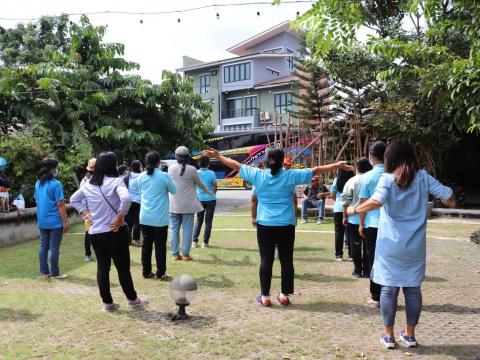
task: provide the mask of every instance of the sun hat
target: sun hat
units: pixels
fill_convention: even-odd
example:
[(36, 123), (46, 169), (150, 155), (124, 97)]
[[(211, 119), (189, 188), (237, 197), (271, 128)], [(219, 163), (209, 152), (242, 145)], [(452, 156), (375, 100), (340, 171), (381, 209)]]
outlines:
[(86, 167), (87, 171), (93, 172), (95, 168), (96, 160), (96, 158), (93, 158), (88, 161), (87, 169)]

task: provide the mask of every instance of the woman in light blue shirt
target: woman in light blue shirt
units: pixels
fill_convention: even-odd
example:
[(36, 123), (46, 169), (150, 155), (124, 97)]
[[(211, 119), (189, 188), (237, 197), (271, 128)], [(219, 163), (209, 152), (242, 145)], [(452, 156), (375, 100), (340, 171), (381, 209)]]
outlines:
[(196, 191), (198, 197), (204, 209), (204, 210), (197, 213), (197, 218), (193, 238), (193, 247), (200, 247), (198, 246), (200, 232), (205, 219), (205, 229), (203, 237), (203, 243), (202, 247), (206, 248), (209, 247), (209, 242), (211, 233), (212, 225), (216, 203), (217, 181), (215, 172), (208, 169), (209, 163), (209, 158), (205, 156), (200, 156), (199, 163), (200, 169), (198, 170), (198, 174), (201, 180), (211, 193), (211, 194), (205, 193), (201, 187), (197, 186)]
[[(142, 248), (142, 270), (144, 278), (154, 278), (155, 276), (162, 281), (168, 281), (169, 277), (166, 274), (166, 246), (168, 233), (169, 217), (169, 194), (176, 194), (176, 187), (170, 176), (159, 168), (161, 160), (157, 151), (152, 151), (147, 154), (145, 159), (146, 171), (139, 176), (138, 181), (138, 186), (141, 200), (140, 213), (140, 222), (144, 241)], [(157, 269), (155, 275), (152, 271), (151, 259), (152, 255), (153, 243), (155, 246), (155, 255)]]
[(450, 188), (443, 185), (423, 170), (419, 170), (418, 162), (412, 146), (407, 142), (396, 140), (389, 144), (385, 153), (385, 172), (380, 179), (375, 192), (370, 199), (358, 206), (352, 206), (347, 209), (349, 215), (367, 212), (381, 207), (376, 250), (373, 268), (371, 274), (371, 279), (376, 283), (381, 285), (380, 307), (385, 327), (385, 335), (380, 338), (381, 342), (388, 348), (395, 348), (394, 329), (394, 324), (397, 307), (397, 298), (401, 286), (405, 297), (407, 323), (406, 330), (400, 333), (400, 337), (410, 348), (417, 345), (414, 332), (420, 316), (422, 304), (422, 297), (420, 288), (425, 276), (426, 256), (426, 229), (427, 213), (429, 194), (439, 198), (446, 206), (455, 207), (455, 198), (453, 192)]
[(309, 184), (313, 175), (319, 175), (340, 168), (350, 168), (343, 162), (308, 169), (294, 170), (283, 170), (284, 152), (280, 149), (271, 149), (267, 151), (265, 164), (267, 169), (263, 170), (242, 164), (234, 160), (223, 156), (216, 150), (204, 151), (204, 155), (215, 158), (231, 169), (239, 170), (240, 177), (254, 185), (258, 199), (256, 223), (257, 231), (257, 240), (261, 259), (259, 275), (260, 275), (261, 295), (257, 296), (256, 301), (263, 306), (271, 306), (270, 291), (275, 250), (277, 246), (281, 268), (281, 291), (277, 296), (277, 300), (283, 307), (290, 304), (288, 295), (294, 293), (294, 276), (293, 257), (296, 220), (292, 195), (296, 185)]

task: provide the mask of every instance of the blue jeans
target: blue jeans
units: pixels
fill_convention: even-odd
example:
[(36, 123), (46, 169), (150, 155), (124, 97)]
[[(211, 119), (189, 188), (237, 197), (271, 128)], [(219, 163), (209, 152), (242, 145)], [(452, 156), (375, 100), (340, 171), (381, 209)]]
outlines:
[[(63, 234), (63, 228), (58, 228), (56, 229), (40, 229), (40, 245), (39, 252), (40, 272), (44, 275), (56, 276), (60, 275), (58, 262), (59, 258), (59, 250)], [(49, 251), (50, 253), (49, 259), (50, 261), (50, 269), (49, 271), (48, 256)]]
[(318, 218), (323, 220), (325, 208), (325, 201), (323, 200), (318, 200), (302, 199), (302, 217), (305, 221), (307, 218), (307, 212), (308, 208), (317, 208), (318, 210)]
[(189, 255), (191, 249), (192, 243), (193, 230), (194, 222), (194, 213), (184, 214), (180, 214), (170, 213), (171, 233), (171, 252), (172, 256), (176, 256), (180, 254), (179, 252), (180, 236), (180, 226), (183, 230), (182, 255), (185, 256)]
[[(381, 286), (380, 304), (381, 312), (385, 326), (394, 326), (397, 307), (397, 300), (400, 287)], [(420, 286), (418, 287), (402, 287), (405, 299), (407, 325), (416, 326), (418, 323), (422, 306), (422, 295)]]

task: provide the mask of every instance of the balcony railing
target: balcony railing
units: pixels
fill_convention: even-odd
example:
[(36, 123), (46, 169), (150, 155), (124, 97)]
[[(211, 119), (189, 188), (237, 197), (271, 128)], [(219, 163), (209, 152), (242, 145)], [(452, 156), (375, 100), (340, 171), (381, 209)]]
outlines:
[(221, 118), (223, 119), (236, 118), (254, 116), (258, 116), (259, 114), (259, 108), (249, 108), (247, 109), (234, 109), (223, 111), (222, 110)]

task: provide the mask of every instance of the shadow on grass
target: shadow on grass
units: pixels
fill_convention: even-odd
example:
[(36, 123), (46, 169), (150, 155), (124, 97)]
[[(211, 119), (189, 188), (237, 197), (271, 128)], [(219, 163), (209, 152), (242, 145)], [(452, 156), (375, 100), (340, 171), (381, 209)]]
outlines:
[[(480, 308), (474, 308), (462, 306), (451, 304), (424, 304), (422, 307), (422, 311), (434, 313), (442, 313), (463, 314), (480, 314)], [(480, 356), (480, 351), (479, 354)]]
[[(187, 320), (171, 321), (170, 318), (175, 314), (172, 312), (161, 312), (154, 310), (147, 309), (145, 310), (141, 310), (130, 312), (127, 314), (134, 319), (142, 321), (148, 323), (160, 323), (167, 326), (171, 326), (186, 327), (196, 329), (198, 329), (213, 325), (217, 323), (217, 319), (212, 316), (206, 316), (190, 315)], [(120, 314), (127, 313), (125, 312), (117, 312)], [(188, 312), (188, 306), (187, 308), (187, 314)]]
[[(326, 248), (318, 247), (297, 246), (294, 250), (294, 254), (298, 252), (307, 252), (324, 251), (325, 249)], [(259, 251), (258, 247), (252, 248), (245, 248), (233, 247), (229, 248), (225, 247), (218, 247), (218, 249), (229, 251), (253, 252), (258, 253), (259, 253)]]
[[(351, 278), (332, 276), (327, 275), (319, 273), (317, 274), (306, 273), (304, 274), (295, 274), (295, 279), (300, 280), (316, 282), (322, 283), (331, 282), (350, 282), (357, 281), (357, 279)], [(277, 275), (272, 275), (272, 278), (281, 278), (281, 276)]]
[(210, 255), (212, 259), (197, 259), (196, 262), (204, 264), (216, 265), (233, 266), (250, 266), (255, 265), (251, 260), (249, 256), (243, 256), (245, 257), (241, 260), (225, 260), (216, 255), (212, 254)]
[(37, 314), (31, 313), (30, 311), (26, 310), (18, 310), (7, 308), (0, 308), (0, 322), (27, 322), (34, 321), (40, 316)]
[(445, 278), (434, 276), (425, 276), (425, 281), (432, 282), (446, 282), (447, 280)]
[[(98, 284), (97, 285), (96, 277), (91, 278), (87, 278), (79, 277), (75, 275), (69, 275), (67, 279), (65, 279), (63, 283), (66, 284), (72, 283), (71, 284), (81, 285), (89, 287), (97, 288)], [(112, 283), (112, 280), (117, 281), (118, 281), (118, 277), (116, 276), (115, 272), (111, 272), (110, 275), (110, 286), (111, 288), (115, 288), (119, 286), (117, 283)]]
[(203, 286), (213, 288), (229, 288), (234, 287), (235, 283), (224, 275), (219, 275), (215, 274), (213, 275), (205, 276), (197, 279), (197, 284), (198, 282), (199, 286)]
[(317, 257), (298, 257), (294, 256), (294, 261), (307, 262), (311, 262), (315, 263), (319, 262), (330, 263), (335, 262), (335, 260), (327, 258)]
[[(430, 346), (425, 346), (420, 343), (419, 348), (411, 348), (407, 351), (413, 355), (427, 355), (448, 356), (454, 359), (461, 360), (480, 360), (480, 344), (442, 344)], [(403, 352), (403, 348), (398, 349)]]
[(289, 306), (284, 308), (287, 310), (297, 310), (309, 312), (313, 312), (328, 313), (330, 312), (343, 314), (348, 315), (356, 314), (366, 316), (379, 316), (379, 309), (374, 308), (364, 305), (354, 304), (342, 302), (332, 302), (320, 300), (319, 301), (307, 303), (308, 304), (298, 304), (294, 302)]

